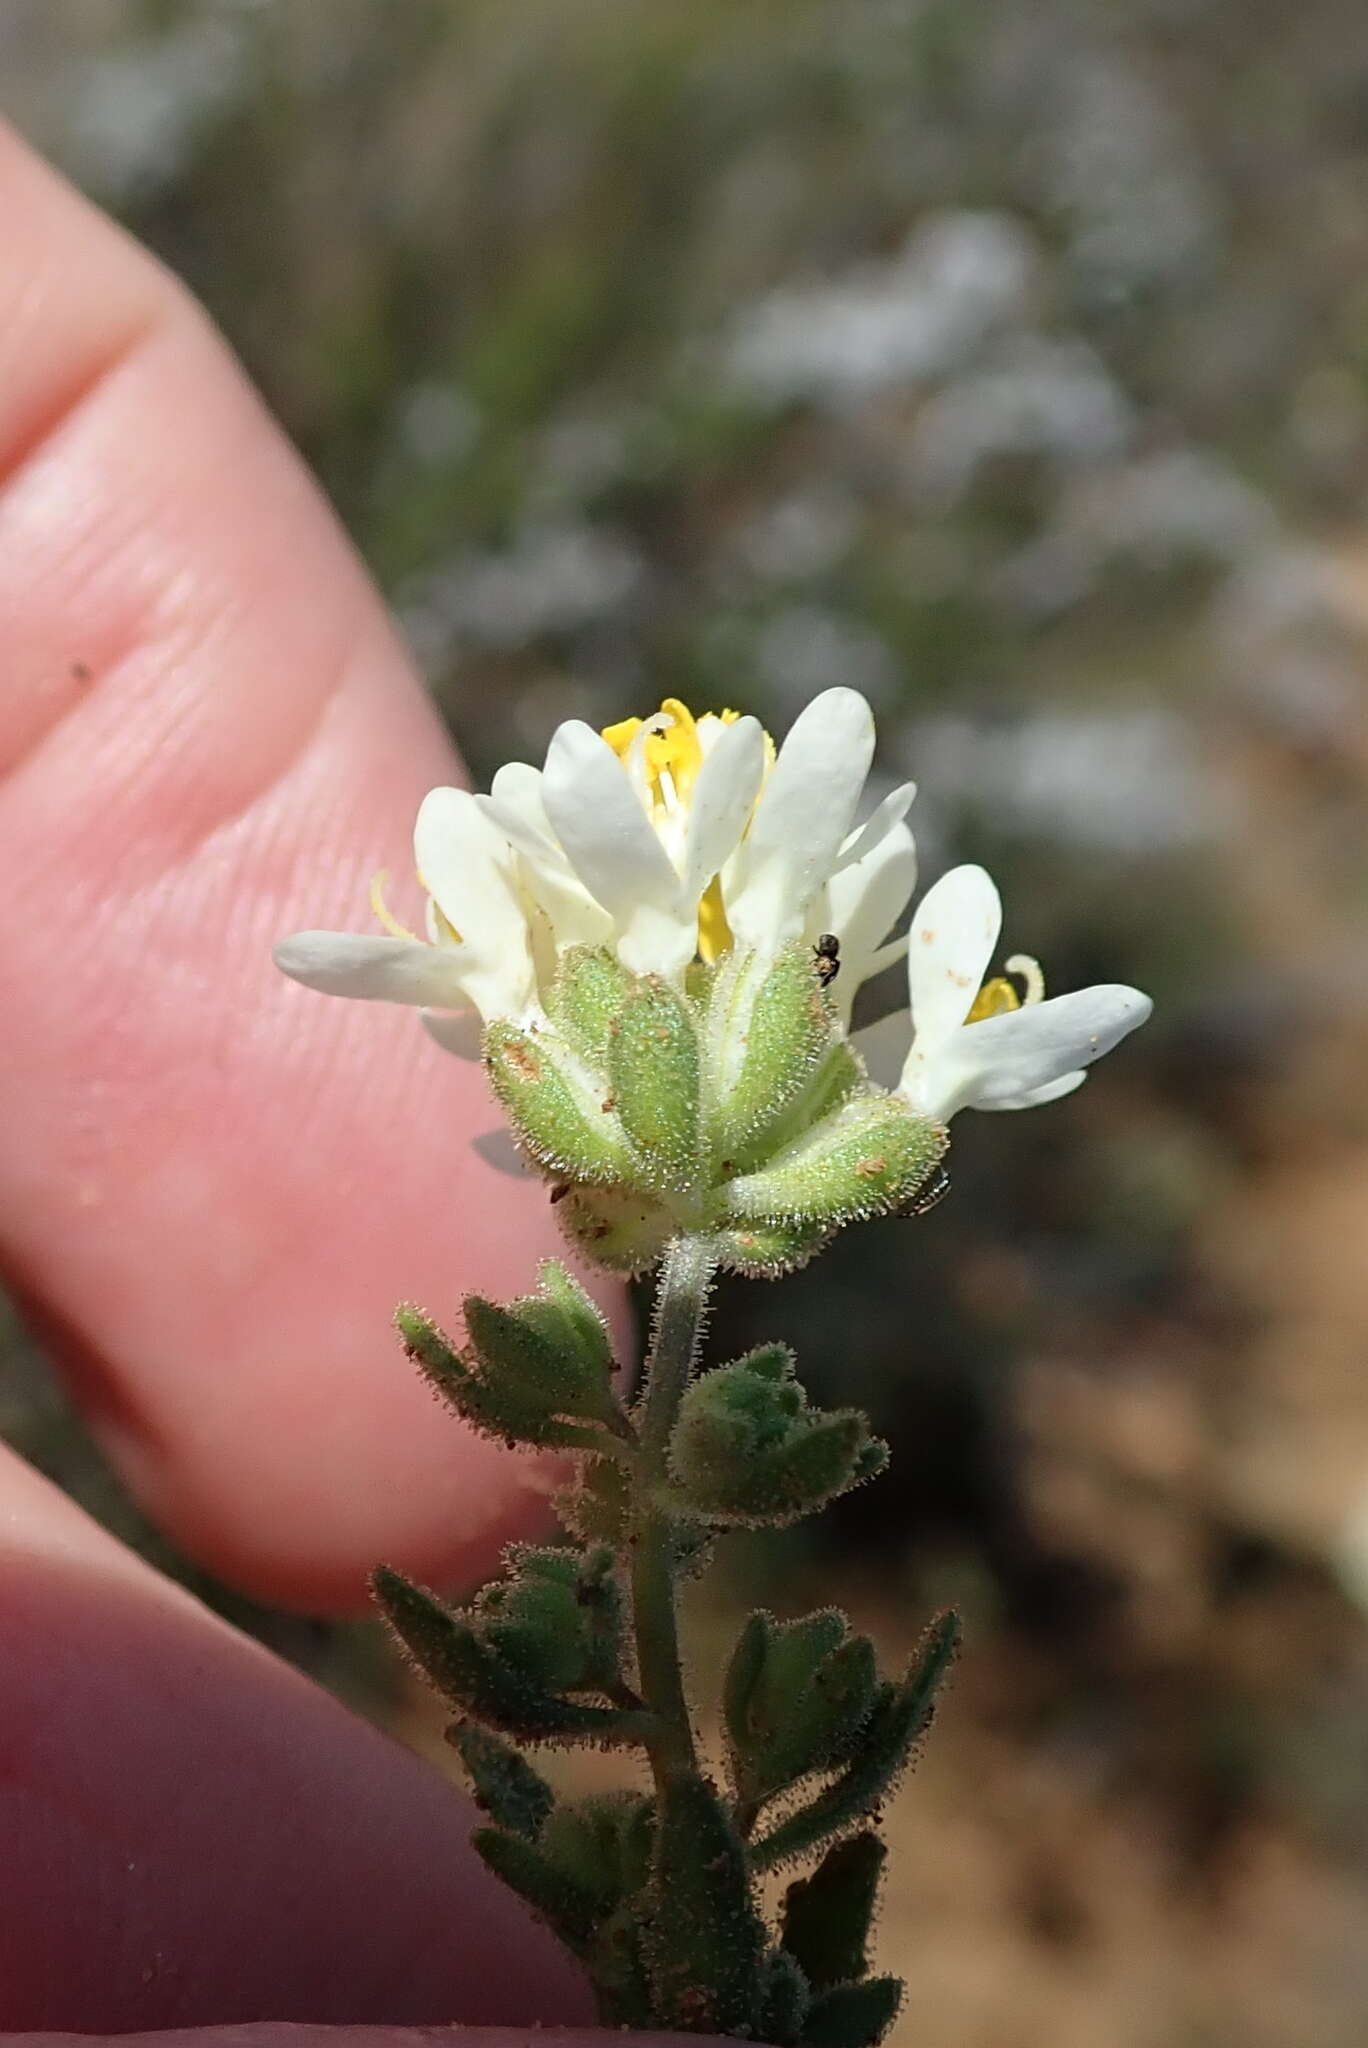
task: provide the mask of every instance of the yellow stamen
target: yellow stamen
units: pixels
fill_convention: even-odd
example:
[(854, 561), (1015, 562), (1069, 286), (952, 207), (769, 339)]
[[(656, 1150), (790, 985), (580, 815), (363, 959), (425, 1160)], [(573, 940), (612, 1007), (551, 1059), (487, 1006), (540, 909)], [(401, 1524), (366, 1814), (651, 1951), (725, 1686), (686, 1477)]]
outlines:
[(995, 1016), (1015, 1011), (1021, 1007), (1021, 1000), (1012, 984), (1004, 977), (994, 977), (982, 986), (967, 1015), (966, 1022), (973, 1023)]
[[(646, 795), (653, 823), (659, 828), (663, 820), (687, 806), (705, 756), (698, 729), (712, 718), (724, 726), (736, 723), (742, 714), (730, 708), (697, 720), (681, 699), (666, 698), (652, 719), (629, 718), (602, 729), (602, 737), (624, 763), (632, 764), (635, 746), (645, 771)], [(725, 915), (719, 878), (714, 877), (704, 894), (699, 909), (698, 952), (703, 961), (712, 962), (729, 950), (734, 940)], [(775, 749), (768, 734), (764, 735), (768, 765), (773, 765)]]
[(390, 910), (385, 900), (384, 892), (388, 881), (388, 870), (381, 869), (373, 876), (369, 891), (370, 904), (373, 914), (391, 936), (417, 943), (421, 943), (416, 934), (401, 923)]
[(1024, 995), (1018, 993), (1012, 982), (1004, 976), (992, 978), (982, 986), (965, 1020), (969, 1024), (994, 1016), (1010, 1013), (1041, 1001), (1044, 996), (1044, 977), (1038, 962), (1030, 956), (1014, 955), (1005, 963), (1009, 974), (1017, 976), (1025, 985)]
[(733, 936), (725, 914), (720, 877), (714, 877), (700, 901), (698, 923), (698, 952), (701, 959), (710, 964), (729, 951), (733, 943)]

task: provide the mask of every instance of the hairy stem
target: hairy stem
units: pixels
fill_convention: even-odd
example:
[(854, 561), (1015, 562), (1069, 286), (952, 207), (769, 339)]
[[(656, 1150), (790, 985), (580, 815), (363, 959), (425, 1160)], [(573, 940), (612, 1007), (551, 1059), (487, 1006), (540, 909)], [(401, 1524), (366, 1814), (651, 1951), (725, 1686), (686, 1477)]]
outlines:
[(653, 1332), (638, 1423), (639, 1449), (637, 1508), (632, 1570), (632, 1603), (639, 1682), (645, 1703), (657, 1719), (657, 1733), (650, 1747), (652, 1767), (659, 1784), (696, 1769), (694, 1736), (682, 1679), (675, 1598), (676, 1552), (673, 1520), (653, 1503), (666, 1478), (666, 1449), (698, 1349), (706, 1300), (715, 1262), (709, 1239), (684, 1236), (669, 1246), (660, 1277)]

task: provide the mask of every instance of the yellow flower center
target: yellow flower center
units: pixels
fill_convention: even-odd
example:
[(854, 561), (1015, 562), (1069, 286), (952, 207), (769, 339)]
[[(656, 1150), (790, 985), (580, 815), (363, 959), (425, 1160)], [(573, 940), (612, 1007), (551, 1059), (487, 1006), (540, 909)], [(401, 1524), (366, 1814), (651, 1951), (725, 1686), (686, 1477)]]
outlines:
[[(665, 698), (658, 713), (649, 719), (630, 718), (603, 729), (602, 736), (628, 767), (641, 775), (652, 824), (669, 845), (680, 834), (705, 753), (710, 728), (734, 724), (742, 714), (729, 709), (697, 719), (680, 699)], [(732, 947), (733, 939), (725, 914), (719, 876), (710, 881), (699, 904), (698, 953), (705, 962), (712, 962)], [(771, 764), (774, 757), (773, 743), (766, 733), (766, 753)]]

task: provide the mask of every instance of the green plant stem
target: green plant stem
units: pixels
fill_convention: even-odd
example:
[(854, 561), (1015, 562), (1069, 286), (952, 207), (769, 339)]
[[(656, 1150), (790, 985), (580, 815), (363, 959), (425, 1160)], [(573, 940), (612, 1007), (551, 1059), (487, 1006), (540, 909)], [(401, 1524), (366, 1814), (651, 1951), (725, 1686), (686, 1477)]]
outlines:
[(641, 1693), (658, 1726), (649, 1753), (658, 1784), (697, 1770), (693, 1729), (682, 1678), (675, 1599), (676, 1547), (673, 1519), (654, 1504), (667, 1478), (666, 1457), (670, 1436), (697, 1352), (708, 1291), (715, 1264), (711, 1241), (704, 1237), (682, 1237), (669, 1246), (660, 1277), (653, 1334), (638, 1425), (639, 1452), (637, 1504), (631, 1579), (634, 1633)]

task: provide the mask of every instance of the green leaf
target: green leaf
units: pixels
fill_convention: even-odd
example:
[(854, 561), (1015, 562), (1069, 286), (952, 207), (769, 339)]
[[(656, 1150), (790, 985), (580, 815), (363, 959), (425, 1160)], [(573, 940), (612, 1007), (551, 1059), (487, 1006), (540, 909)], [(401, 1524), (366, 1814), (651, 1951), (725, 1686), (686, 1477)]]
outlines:
[(841, 1984), (821, 1992), (813, 1999), (803, 2034), (804, 2048), (876, 2048), (896, 2018), (904, 1994), (901, 1980), (891, 1977), (868, 1978), (859, 1983)]
[(772, 1617), (763, 1610), (757, 1610), (748, 1617), (739, 1636), (726, 1670), (723, 1689), (723, 1717), (733, 1761), (733, 1781), (737, 1778), (736, 1760), (748, 1758), (754, 1739), (752, 1702), (766, 1663), (774, 1628)]
[(910, 1761), (912, 1751), (930, 1723), (938, 1690), (957, 1651), (960, 1633), (957, 1615), (947, 1610), (928, 1628), (901, 1684), (882, 1687), (855, 1753), (841, 1775), (752, 1846), (752, 1859), (757, 1869), (768, 1869), (789, 1860), (850, 1829), (875, 1812)]
[(521, 1836), (492, 1827), (476, 1829), (471, 1838), (473, 1847), (491, 1871), (505, 1883), (575, 1952), (582, 1955), (592, 1936), (598, 1916), (594, 1896), (566, 1872), (556, 1867), (539, 1848)]
[(668, 1781), (662, 1791), (643, 1944), (651, 1984), (654, 2025), (663, 2028), (747, 2036), (756, 2031), (766, 1933), (752, 1901), (750, 1877), (743, 1845), (714, 1788), (701, 1777), (691, 1774)]
[(801, 2038), (811, 2001), (809, 1984), (795, 1957), (781, 1948), (770, 1952), (763, 1966), (757, 2038), (772, 2048), (794, 2048)]
[(876, 1833), (866, 1830), (830, 1847), (812, 1875), (789, 1885), (783, 1903), (781, 1943), (798, 1960), (814, 1990), (863, 1977), (867, 1968), (867, 1944), (887, 1849)]
[(554, 1806), (554, 1795), (549, 1785), (514, 1747), (474, 1723), (465, 1720), (447, 1729), (447, 1738), (458, 1751), (472, 1781), (477, 1802), (499, 1828), (535, 1841)]
[(638, 1179), (654, 1190), (667, 1193), (684, 1192), (697, 1184), (703, 1171), (699, 1151), (700, 1058), (692, 1010), (659, 976), (641, 976), (624, 1002), (609, 1041), (609, 1071), (613, 1100), (623, 1129), (642, 1167)]

